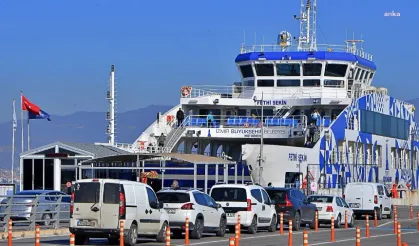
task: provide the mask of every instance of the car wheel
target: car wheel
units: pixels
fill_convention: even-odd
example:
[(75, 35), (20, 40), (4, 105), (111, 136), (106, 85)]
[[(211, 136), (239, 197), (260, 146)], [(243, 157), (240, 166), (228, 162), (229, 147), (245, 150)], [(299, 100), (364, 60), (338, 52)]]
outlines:
[(78, 245), (84, 245), (87, 241), (87, 237), (79, 235), (76, 234), (75, 237), (75, 244)]
[(43, 220), (42, 224), (46, 226), (52, 225), (51, 224), (51, 220), (52, 216), (49, 214), (44, 214), (42, 217), (42, 222)]
[(220, 221), (219, 229), (216, 233), (216, 236), (220, 237), (224, 237), (224, 236), (226, 232), (226, 226), (227, 222), (225, 218), (221, 218)]
[(377, 219), (380, 220), (382, 219), (382, 213), (381, 208), (376, 208)]
[(296, 212), (296, 213), (293, 219), (292, 220), (292, 228), (294, 231), (298, 231), (300, 229), (301, 217), (299, 212)]
[(204, 223), (202, 219), (196, 219), (194, 230), (191, 233), (191, 238), (194, 239), (200, 239), (202, 236), (203, 231)]
[(390, 212), (387, 216), (388, 219), (392, 219), (393, 217), (394, 212), (393, 207), (392, 205), (390, 211)]
[(355, 218), (354, 214), (352, 214), (349, 225), (347, 225), (351, 228), (354, 227), (355, 223)]
[(256, 215), (255, 215), (252, 220), (251, 224), (248, 228), (248, 232), (251, 234), (253, 234), (257, 233), (257, 219)]
[(133, 246), (137, 243), (138, 231), (137, 227), (136, 225), (132, 223), (129, 230), (128, 229), (127, 233), (124, 233), (124, 244), (128, 246)]
[(271, 232), (272, 232), (276, 231), (277, 219), (277, 215), (273, 215), (270, 226), (268, 227), (268, 231)]
[[(168, 226), (167, 222), (164, 222), (162, 225), (162, 226), (157, 236), (156, 237), (156, 241), (159, 242), (165, 242), (166, 240), (166, 234), (167, 226)], [(182, 232), (181, 231), (173, 231), (174, 237), (179, 236), (178, 232), (179, 233), (180, 232), (180, 237), (182, 236)]]
[(315, 229), (315, 225), (316, 221), (315, 218), (315, 214), (314, 212), (313, 218), (309, 226), (310, 226), (310, 229)]
[(341, 215), (339, 214), (337, 218), (334, 222), (334, 227), (336, 228), (340, 228), (341, 224)]

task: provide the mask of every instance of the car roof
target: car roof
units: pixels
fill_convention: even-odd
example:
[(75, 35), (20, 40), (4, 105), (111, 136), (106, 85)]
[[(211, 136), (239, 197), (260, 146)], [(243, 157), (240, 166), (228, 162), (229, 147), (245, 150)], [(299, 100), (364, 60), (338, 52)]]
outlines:
[(263, 188), (263, 187), (258, 185), (252, 184), (216, 184), (214, 185), (213, 185), (211, 189), (214, 188), (253, 188), (257, 187), (259, 188)]
[(165, 192), (170, 193), (188, 193), (195, 192), (204, 193), (198, 189), (190, 188), (189, 189), (181, 188), (176, 189), (175, 187), (175, 189), (171, 188), (164, 188), (159, 191), (156, 193), (161, 193)]
[(276, 190), (280, 191), (282, 190), (286, 191), (291, 190), (299, 190), (295, 188), (278, 187), (264, 187), (264, 189), (268, 191), (269, 190)]
[(309, 195), (309, 197), (313, 196), (322, 197), (340, 197), (336, 195), (329, 195), (315, 194), (311, 194), (313, 195)]

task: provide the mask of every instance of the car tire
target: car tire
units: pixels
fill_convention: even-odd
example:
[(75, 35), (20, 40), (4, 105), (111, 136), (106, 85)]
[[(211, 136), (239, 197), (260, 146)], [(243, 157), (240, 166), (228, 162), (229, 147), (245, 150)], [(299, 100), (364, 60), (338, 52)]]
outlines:
[(248, 233), (253, 234), (257, 233), (257, 219), (256, 215), (255, 215), (252, 220), (251, 224), (248, 228)]
[(310, 229), (315, 229), (315, 225), (316, 221), (315, 216), (316, 216), (314, 212), (313, 218), (309, 226)]
[(42, 221), (41, 223), (46, 226), (52, 225), (51, 224), (51, 218), (52, 218), (51, 214), (44, 214), (42, 217)]
[(348, 225), (350, 228), (353, 228), (355, 224), (355, 218), (354, 214), (352, 214), (350, 222)]
[(341, 224), (341, 215), (339, 214), (334, 222), (334, 228), (340, 228)]
[(292, 229), (295, 231), (299, 231), (300, 227), (301, 220), (301, 216), (299, 212), (296, 212), (294, 218), (292, 220)]
[[(167, 221), (166, 223), (165, 221), (162, 225), (162, 226), (159, 232), (156, 237), (156, 241), (159, 242), (165, 242), (166, 240), (166, 232), (168, 225)], [(182, 231), (173, 231), (174, 236), (178, 236), (179, 235), (178, 232), (180, 232), (180, 238), (182, 235)]]
[(75, 234), (75, 245), (84, 245), (87, 241), (87, 237), (85, 236), (83, 236)]
[(216, 236), (220, 237), (224, 237), (226, 232), (227, 222), (225, 218), (221, 218), (220, 221), (220, 223), (218, 231), (216, 232)]
[(204, 225), (204, 221), (203, 219), (199, 219), (197, 218), (195, 222), (195, 224), (194, 228), (191, 233), (191, 238), (194, 239), (200, 239), (202, 236)]
[(268, 227), (268, 231), (271, 232), (272, 232), (276, 231), (277, 221), (277, 215), (273, 215), (270, 226)]
[(136, 224), (132, 223), (129, 230), (125, 233), (124, 231), (124, 244), (127, 246), (133, 246), (137, 243), (138, 233), (138, 229)]
[(387, 219), (392, 219), (393, 217), (394, 212), (393, 207), (392, 205), (391, 208), (390, 212), (387, 216)]
[(376, 208), (375, 211), (376, 209), (377, 219), (377, 220), (381, 220), (382, 218), (382, 213), (381, 208)]

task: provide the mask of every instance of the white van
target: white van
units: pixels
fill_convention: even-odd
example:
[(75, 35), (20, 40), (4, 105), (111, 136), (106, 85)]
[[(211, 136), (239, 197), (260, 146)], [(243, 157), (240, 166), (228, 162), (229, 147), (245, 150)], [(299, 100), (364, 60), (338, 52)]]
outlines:
[(150, 186), (146, 184), (137, 182), (121, 180), (105, 179), (86, 179), (73, 182), (70, 210), (70, 232), (75, 235), (75, 240), (77, 245), (82, 245), (90, 238), (108, 238), (109, 244), (118, 244), (119, 240), (119, 221), (124, 220), (124, 239), (125, 245), (134, 246), (136, 243), (138, 235), (155, 235), (158, 242), (165, 242), (165, 231), (169, 221), (168, 214), (162, 207), (163, 204), (159, 203), (156, 195)]
[(375, 183), (348, 183), (345, 188), (344, 195), (344, 199), (353, 210), (355, 215), (359, 218), (363, 215), (374, 215), (374, 211), (376, 211), (377, 219), (381, 220), (382, 215), (386, 215), (390, 220), (393, 216), (393, 208), (392, 195), (383, 184)]

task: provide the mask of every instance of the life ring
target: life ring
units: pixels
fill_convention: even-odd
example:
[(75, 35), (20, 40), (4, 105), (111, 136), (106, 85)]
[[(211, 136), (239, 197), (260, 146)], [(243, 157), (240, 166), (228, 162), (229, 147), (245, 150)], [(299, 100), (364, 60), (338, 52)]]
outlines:
[(250, 127), (249, 126), (249, 125), (246, 121), (244, 124), (245, 129), (246, 128)]
[(183, 97), (185, 97), (189, 96), (191, 91), (191, 87), (189, 86), (183, 86), (181, 89), (181, 93)]

